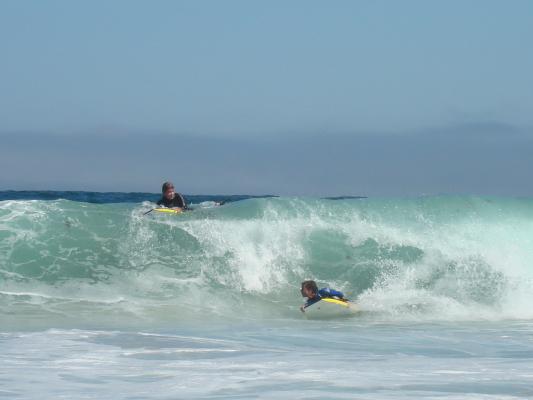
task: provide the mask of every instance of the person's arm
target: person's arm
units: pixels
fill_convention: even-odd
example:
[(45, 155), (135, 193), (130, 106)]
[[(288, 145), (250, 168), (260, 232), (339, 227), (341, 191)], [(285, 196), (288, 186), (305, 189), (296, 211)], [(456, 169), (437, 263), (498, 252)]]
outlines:
[(175, 193), (174, 205), (184, 210), (188, 208), (187, 205), (187, 204), (183, 196), (179, 193)]
[(319, 296), (314, 297), (316, 298), (308, 299), (305, 304), (300, 307), (300, 310), (303, 312), (305, 312), (305, 308), (306, 308), (317, 302), (321, 300), (321, 297)]

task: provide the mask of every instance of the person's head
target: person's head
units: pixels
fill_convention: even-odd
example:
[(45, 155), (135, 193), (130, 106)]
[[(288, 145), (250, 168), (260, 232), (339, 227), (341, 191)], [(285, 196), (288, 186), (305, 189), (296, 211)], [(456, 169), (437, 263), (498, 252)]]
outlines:
[(313, 298), (317, 295), (318, 291), (318, 288), (316, 282), (312, 280), (308, 280), (301, 283), (301, 291), (302, 297)]
[(174, 197), (174, 191), (175, 189), (173, 184), (174, 183), (166, 181), (162, 186), (162, 193), (164, 197), (170, 200), (171, 199)]

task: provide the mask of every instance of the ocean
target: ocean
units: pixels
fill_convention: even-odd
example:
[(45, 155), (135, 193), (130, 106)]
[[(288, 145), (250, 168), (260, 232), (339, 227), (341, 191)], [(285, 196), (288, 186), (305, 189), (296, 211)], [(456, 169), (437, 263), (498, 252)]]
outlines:
[[(178, 215), (145, 214), (159, 196), (147, 193), (28, 192), (0, 191), (0, 398), (9, 399), (496, 399), (533, 399), (533, 199), (442, 196), (411, 198), (308, 198), (229, 196), (186, 196), (196, 210)], [(349, 316), (313, 318), (301, 312), (300, 282), (307, 279), (341, 291), (359, 305), (360, 312)], [(216, 207), (215, 200), (227, 201)]]

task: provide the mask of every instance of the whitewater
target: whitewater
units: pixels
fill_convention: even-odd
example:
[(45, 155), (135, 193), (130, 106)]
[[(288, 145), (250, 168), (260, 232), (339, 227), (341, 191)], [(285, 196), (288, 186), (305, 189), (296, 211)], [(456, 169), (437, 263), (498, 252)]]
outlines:
[[(0, 399), (165, 399), (302, 398), (361, 399), (533, 399), (533, 199), (456, 196), (370, 199), (266, 198), (230, 197), (225, 205), (216, 207), (212, 197), (188, 196), (196, 210), (178, 215), (145, 214), (154, 206), (155, 195), (116, 193), (1, 192), (0, 211)], [(344, 318), (312, 319), (301, 313), (300, 283), (308, 278), (341, 291), (359, 305), (360, 313)]]

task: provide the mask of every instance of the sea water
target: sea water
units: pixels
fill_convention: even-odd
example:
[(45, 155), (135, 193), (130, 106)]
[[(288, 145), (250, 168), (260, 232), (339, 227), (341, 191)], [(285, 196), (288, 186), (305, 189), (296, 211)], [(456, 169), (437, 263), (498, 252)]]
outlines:
[[(152, 208), (156, 195), (40, 192), (1, 192), (0, 200), (0, 398), (11, 399), (438, 399), (533, 399), (533, 199), (446, 197), (400, 199), (232, 198), (224, 205), (216, 208), (211, 198), (190, 197), (197, 210), (179, 215), (143, 214)], [(351, 317), (312, 319), (301, 313), (300, 282), (308, 278), (341, 291), (360, 305), (360, 312)]]

